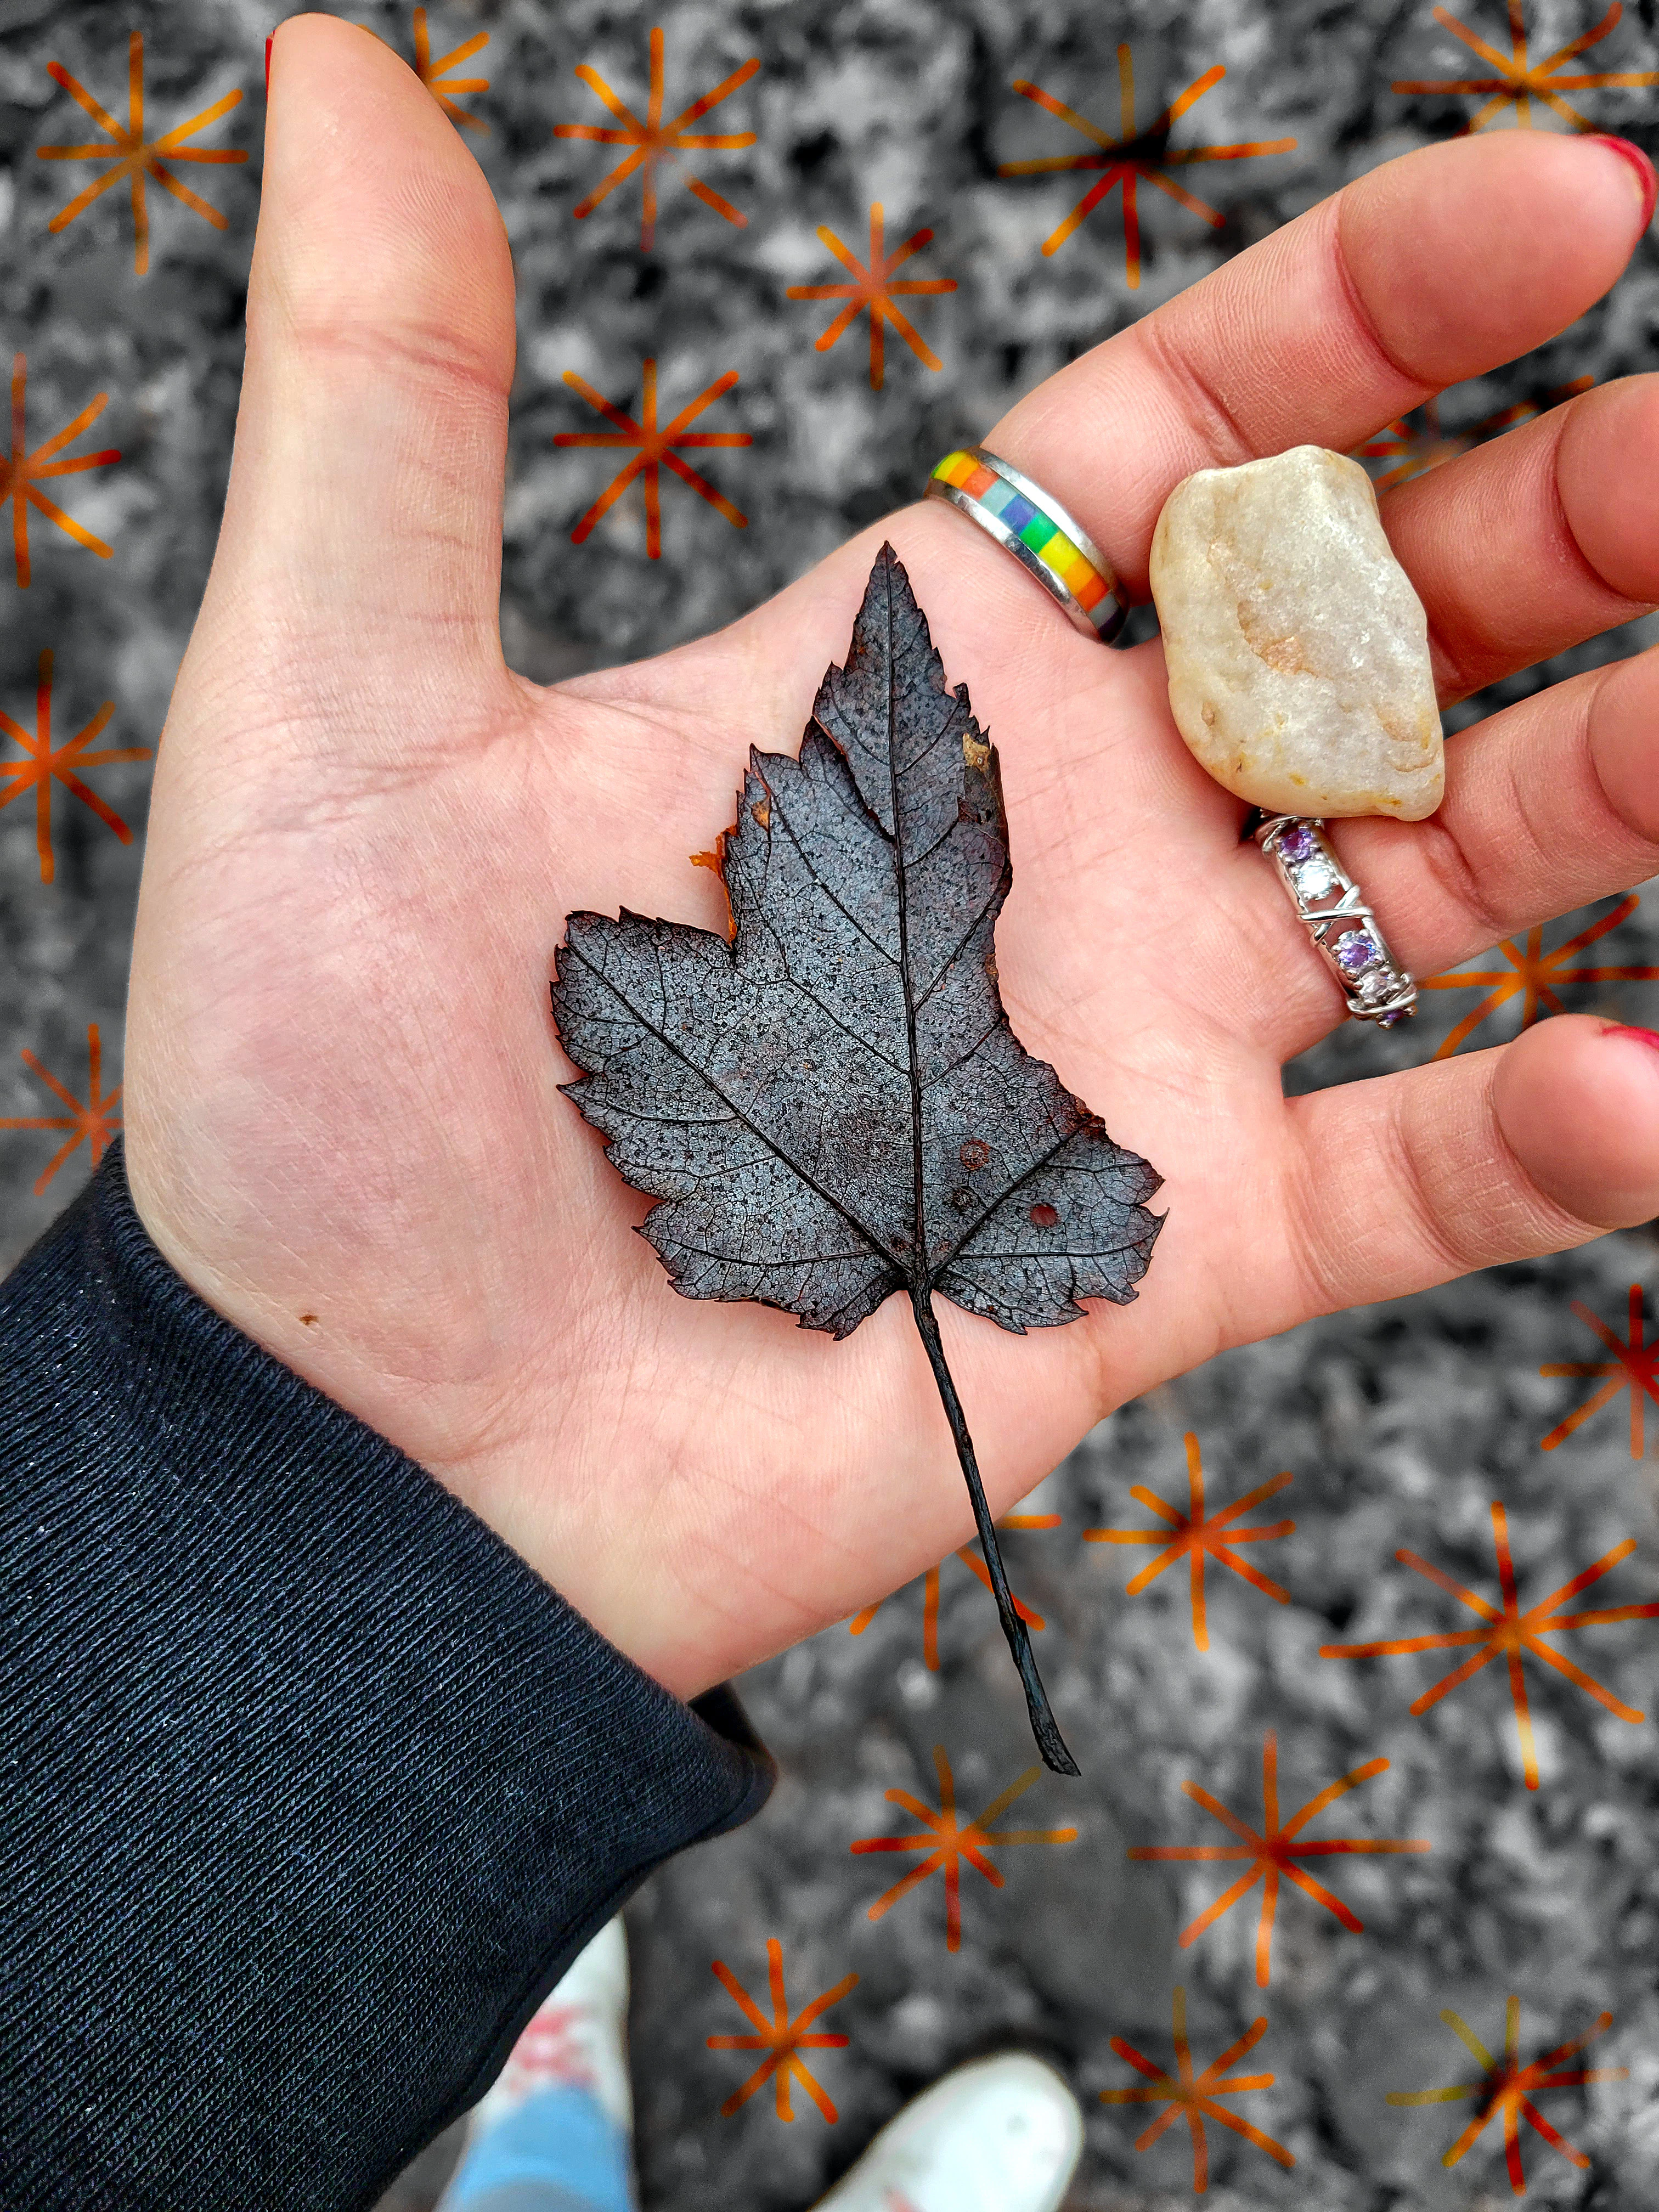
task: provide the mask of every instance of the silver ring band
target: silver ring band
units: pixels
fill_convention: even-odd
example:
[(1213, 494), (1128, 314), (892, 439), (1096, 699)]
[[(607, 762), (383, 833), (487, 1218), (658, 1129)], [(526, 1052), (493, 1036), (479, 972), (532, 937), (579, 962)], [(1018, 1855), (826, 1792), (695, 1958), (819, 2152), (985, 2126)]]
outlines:
[(1416, 1011), (1417, 987), (1412, 975), (1395, 960), (1368, 903), (1337, 857), (1317, 818), (1279, 815), (1269, 817), (1255, 832), (1256, 841), (1273, 862), (1302, 922), (1343, 990), (1349, 1016), (1389, 1027)]
[(1129, 608), (1106, 557), (1066, 509), (1012, 464), (977, 446), (952, 451), (936, 465), (925, 485), (925, 496), (942, 499), (967, 515), (1019, 562), (1084, 634), (1109, 644), (1119, 638)]

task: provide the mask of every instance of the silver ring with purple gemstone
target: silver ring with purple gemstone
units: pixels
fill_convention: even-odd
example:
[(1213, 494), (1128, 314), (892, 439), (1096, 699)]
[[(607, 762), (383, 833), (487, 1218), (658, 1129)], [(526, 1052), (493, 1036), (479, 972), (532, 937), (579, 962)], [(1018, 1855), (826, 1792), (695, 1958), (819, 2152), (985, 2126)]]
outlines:
[(1389, 1027), (1415, 1012), (1418, 989), (1413, 977), (1394, 957), (1368, 904), (1335, 854), (1318, 819), (1281, 815), (1267, 817), (1255, 832), (1256, 841), (1273, 860), (1308, 933), (1343, 989), (1349, 1016)]

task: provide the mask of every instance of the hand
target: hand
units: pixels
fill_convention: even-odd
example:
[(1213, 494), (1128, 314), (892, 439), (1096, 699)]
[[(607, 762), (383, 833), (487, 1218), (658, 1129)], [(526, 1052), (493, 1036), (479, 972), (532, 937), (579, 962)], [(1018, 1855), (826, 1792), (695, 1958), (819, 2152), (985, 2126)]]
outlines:
[[(945, 1341), (997, 1511), (1007, 1509), (1106, 1411), (1233, 1343), (1644, 1219), (1659, 1208), (1659, 1042), (1589, 1018), (1553, 1018), (1507, 1046), (1286, 1102), (1279, 1071), (1344, 1018), (1340, 996), (1261, 855), (1237, 842), (1243, 809), (1194, 766), (1170, 719), (1158, 644), (1116, 654), (1079, 636), (1002, 551), (939, 505), (907, 508), (726, 631), (651, 661), (540, 690), (502, 665), (496, 609), (514, 284), (501, 219), (465, 145), (411, 74), (365, 33), (315, 15), (277, 33), (240, 416), (221, 544), (160, 750), (134, 956), (127, 1067), (129, 1169), (139, 1212), (173, 1266), (222, 1313), (428, 1467), (629, 1655), (684, 1696), (855, 1609), (965, 1540), (969, 1510), (922, 1345), (899, 1297), (841, 1346), (763, 1308), (681, 1301), (633, 1226), (645, 1213), (567, 1099), (547, 986), (568, 910), (632, 908), (722, 927), (719, 885), (688, 862), (727, 819), (748, 745), (793, 750), (884, 533), (906, 562), (945, 661), (1001, 748), (1016, 879), (998, 940), (1001, 984), (1017, 1034), (1164, 1175), (1170, 1216), (1138, 1304), (1021, 1339), (943, 1306)], [(1161, 501), (1188, 471), (1308, 441), (1346, 450), (1432, 392), (1528, 350), (1578, 316), (1621, 272), (1642, 222), (1638, 176), (1604, 144), (1524, 133), (1460, 141), (1380, 167), (1047, 382), (986, 436), (1069, 504), (1138, 594)], [(1452, 741), (1443, 809), (1428, 823), (1352, 823), (1336, 835), (1407, 964), (1427, 974), (1659, 870), (1659, 662), (1652, 653), (1554, 687)], [(1389, 495), (1385, 525), (1427, 608), (1444, 701), (1623, 622), (1659, 598), (1659, 389), (1646, 377), (1595, 391)]]

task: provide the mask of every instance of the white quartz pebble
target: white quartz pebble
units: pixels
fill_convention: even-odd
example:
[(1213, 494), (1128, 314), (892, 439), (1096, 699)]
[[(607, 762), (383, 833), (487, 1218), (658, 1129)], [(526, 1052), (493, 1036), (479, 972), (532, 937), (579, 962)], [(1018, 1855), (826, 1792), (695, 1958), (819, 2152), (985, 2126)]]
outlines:
[(1443, 789), (1443, 742), (1422, 605), (1385, 539), (1370, 480), (1358, 463), (1322, 447), (1305, 446), (1233, 468), (1200, 471), (1179, 483), (1164, 505), (1152, 545), (1151, 582), (1163, 633), (1172, 714), (1194, 756), (1225, 787), (1269, 812), (1325, 817), (1380, 814), (1419, 820), (1438, 806)]

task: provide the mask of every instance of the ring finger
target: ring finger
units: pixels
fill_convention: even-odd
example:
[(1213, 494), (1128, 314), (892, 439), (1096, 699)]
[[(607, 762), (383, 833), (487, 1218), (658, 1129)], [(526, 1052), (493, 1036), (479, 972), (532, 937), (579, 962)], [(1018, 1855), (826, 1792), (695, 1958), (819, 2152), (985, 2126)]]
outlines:
[[(1659, 872), (1659, 647), (1558, 684), (1503, 710), (1449, 744), (1446, 797), (1433, 817), (1412, 824), (1366, 817), (1331, 824), (1332, 843), (1370, 902), (1395, 954), (1418, 976), (1440, 972), (1521, 931), (1638, 884)], [(1269, 862), (1249, 846), (1239, 850), (1234, 887), (1248, 926), (1240, 937), (1265, 972), (1254, 981), (1255, 1017), (1283, 1060), (1315, 1044), (1341, 1016), (1339, 988), (1310, 946)]]

